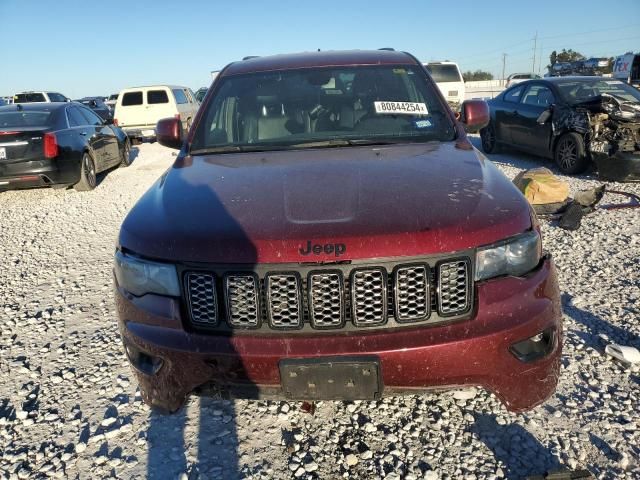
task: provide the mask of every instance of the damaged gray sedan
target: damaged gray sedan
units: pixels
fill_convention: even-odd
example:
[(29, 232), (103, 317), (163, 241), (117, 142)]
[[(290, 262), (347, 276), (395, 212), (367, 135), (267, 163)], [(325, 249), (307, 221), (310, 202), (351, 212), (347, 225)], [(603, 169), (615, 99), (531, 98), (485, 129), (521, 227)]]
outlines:
[(601, 179), (613, 181), (640, 181), (640, 91), (619, 80), (601, 77), (556, 77), (546, 79), (527, 81), (508, 89), (489, 102), (491, 114), (491, 120), (487, 127), (481, 130), (482, 148), (487, 153), (495, 153), (502, 145), (513, 147), (535, 155), (554, 159), (561, 171), (567, 174), (576, 174), (585, 172), (593, 161)]

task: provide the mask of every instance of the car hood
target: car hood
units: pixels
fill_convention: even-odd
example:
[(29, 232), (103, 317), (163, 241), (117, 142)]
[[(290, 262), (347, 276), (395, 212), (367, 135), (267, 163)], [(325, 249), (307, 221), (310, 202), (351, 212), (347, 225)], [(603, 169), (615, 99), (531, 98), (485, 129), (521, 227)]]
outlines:
[(120, 232), (119, 247), (152, 259), (187, 262), (235, 263), (326, 262), (385, 257), (426, 255), (458, 251), (491, 243), (522, 232), (531, 227), (530, 211), (525, 199), (510, 181), (489, 161), (466, 141), (458, 142), (409, 144), (374, 147), (348, 147), (179, 157), (173, 166), (144, 194), (125, 219)]

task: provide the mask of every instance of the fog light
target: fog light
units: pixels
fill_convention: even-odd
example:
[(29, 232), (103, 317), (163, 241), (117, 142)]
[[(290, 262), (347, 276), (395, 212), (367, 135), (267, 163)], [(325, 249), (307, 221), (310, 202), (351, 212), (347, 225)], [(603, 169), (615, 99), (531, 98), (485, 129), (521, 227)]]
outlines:
[(160, 357), (156, 357), (148, 354), (140, 350), (132, 344), (125, 342), (124, 345), (127, 356), (132, 365), (138, 370), (147, 375), (155, 375), (160, 369), (162, 367), (163, 361)]
[(521, 361), (526, 362), (531, 362), (539, 359), (545, 356), (551, 352), (555, 346), (555, 339), (556, 337), (554, 328), (549, 328), (527, 339), (514, 344), (509, 348), (510, 352)]

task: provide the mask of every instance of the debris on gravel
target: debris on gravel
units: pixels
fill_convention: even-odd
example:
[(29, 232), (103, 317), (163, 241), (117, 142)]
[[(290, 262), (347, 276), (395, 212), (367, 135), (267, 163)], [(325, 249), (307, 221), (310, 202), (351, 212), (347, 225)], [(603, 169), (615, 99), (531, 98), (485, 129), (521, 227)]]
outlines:
[[(0, 192), (0, 479), (47, 478), (296, 478), (380, 478), (397, 479), (520, 478), (559, 469), (588, 469), (598, 478), (640, 478), (640, 366), (622, 364), (603, 353), (609, 343), (640, 348), (640, 212), (636, 210), (598, 210), (584, 217), (580, 230), (568, 232), (542, 219), (545, 248), (554, 255), (559, 274), (565, 323), (565, 342), (557, 394), (531, 412), (510, 415), (493, 395), (480, 388), (383, 399), (369, 402), (313, 402), (226, 401), (192, 396), (183, 410), (171, 416), (160, 415), (144, 405), (124, 355), (118, 333), (112, 297), (112, 260), (118, 227), (133, 204), (175, 159), (171, 151), (156, 144), (143, 144), (135, 149), (133, 165), (105, 173), (92, 193), (46, 189)], [(511, 179), (521, 170), (539, 165), (544, 161), (512, 151), (489, 157)], [(601, 184), (593, 174), (566, 178), (574, 192)], [(640, 194), (639, 184), (613, 184), (609, 187)]]

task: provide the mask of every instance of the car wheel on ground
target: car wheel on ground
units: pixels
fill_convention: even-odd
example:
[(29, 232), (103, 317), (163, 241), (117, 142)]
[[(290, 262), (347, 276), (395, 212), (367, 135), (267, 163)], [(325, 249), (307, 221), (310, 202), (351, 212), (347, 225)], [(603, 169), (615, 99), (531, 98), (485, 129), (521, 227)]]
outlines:
[(74, 185), (74, 189), (78, 191), (89, 191), (94, 189), (97, 182), (95, 164), (94, 160), (88, 152), (85, 152), (82, 158), (80, 173), (80, 178), (79, 182)]
[(497, 153), (499, 148), (496, 141), (495, 129), (492, 123), (489, 123), (485, 128), (481, 129), (480, 133), (482, 146), (484, 152), (488, 154)]
[(585, 152), (584, 142), (581, 136), (574, 132), (570, 132), (561, 136), (556, 145), (554, 155), (555, 161), (561, 171), (566, 174), (578, 174), (583, 172), (588, 168), (589, 160)]
[(122, 152), (122, 156), (120, 164), (120, 167), (127, 167), (132, 164), (131, 163), (131, 148), (129, 140), (127, 139), (124, 144)]

